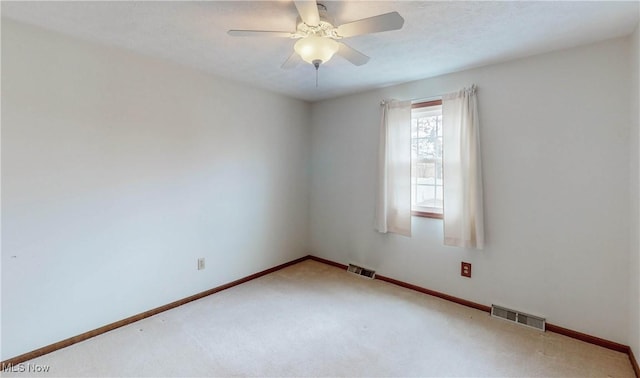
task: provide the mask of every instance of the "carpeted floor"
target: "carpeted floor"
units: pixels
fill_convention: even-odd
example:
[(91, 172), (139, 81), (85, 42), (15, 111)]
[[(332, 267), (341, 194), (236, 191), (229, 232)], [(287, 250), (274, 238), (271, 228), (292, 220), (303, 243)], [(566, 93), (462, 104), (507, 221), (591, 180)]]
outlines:
[[(627, 355), (549, 332), (545, 333), (492, 318), (486, 313), (376, 280), (368, 280), (318, 262), (308, 260), (260, 278), (25, 363), (33, 367), (50, 366), (50, 371), (40, 376), (359, 376), (456, 376), (635, 377)], [(2, 376), (23, 376), (27, 373), (3, 373)]]

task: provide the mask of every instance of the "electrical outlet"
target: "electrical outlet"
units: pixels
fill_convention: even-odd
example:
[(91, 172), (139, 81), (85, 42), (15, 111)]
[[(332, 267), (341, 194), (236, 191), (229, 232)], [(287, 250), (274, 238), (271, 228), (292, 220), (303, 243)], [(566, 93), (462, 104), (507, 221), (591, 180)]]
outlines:
[(197, 269), (199, 270), (201, 270), (205, 269), (205, 258), (198, 258), (197, 263)]
[(471, 271), (472, 267), (471, 263), (463, 262), (461, 262), (461, 276), (471, 278)]

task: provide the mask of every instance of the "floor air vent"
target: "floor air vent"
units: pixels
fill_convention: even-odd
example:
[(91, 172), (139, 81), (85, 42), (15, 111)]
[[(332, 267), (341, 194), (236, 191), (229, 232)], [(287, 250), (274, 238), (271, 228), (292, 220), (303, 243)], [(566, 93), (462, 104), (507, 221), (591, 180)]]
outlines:
[(492, 305), (491, 315), (500, 318), (521, 324), (527, 326), (538, 329), (545, 331), (546, 320), (543, 318), (527, 314), (517, 311), (494, 305)]
[(353, 264), (349, 264), (347, 271), (364, 277), (373, 279), (375, 276), (375, 271), (368, 269), (363, 268), (359, 266)]

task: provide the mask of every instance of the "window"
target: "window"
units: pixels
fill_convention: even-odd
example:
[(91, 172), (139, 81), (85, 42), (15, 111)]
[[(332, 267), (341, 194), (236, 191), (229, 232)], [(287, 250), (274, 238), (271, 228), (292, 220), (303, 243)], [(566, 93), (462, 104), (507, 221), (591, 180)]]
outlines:
[(425, 102), (412, 104), (411, 137), (411, 205), (412, 215), (442, 219), (443, 209), (443, 166), (442, 159), (443, 155), (442, 122), (442, 100)]

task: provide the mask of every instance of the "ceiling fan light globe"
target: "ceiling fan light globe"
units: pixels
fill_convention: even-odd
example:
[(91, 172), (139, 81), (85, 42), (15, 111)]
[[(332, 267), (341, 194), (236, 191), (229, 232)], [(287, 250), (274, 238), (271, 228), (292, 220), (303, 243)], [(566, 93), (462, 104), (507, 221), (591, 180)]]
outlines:
[(315, 61), (319, 60), (323, 63), (327, 62), (339, 49), (339, 45), (333, 38), (313, 36), (308, 36), (297, 41), (293, 49), (300, 55), (303, 60), (311, 64)]

